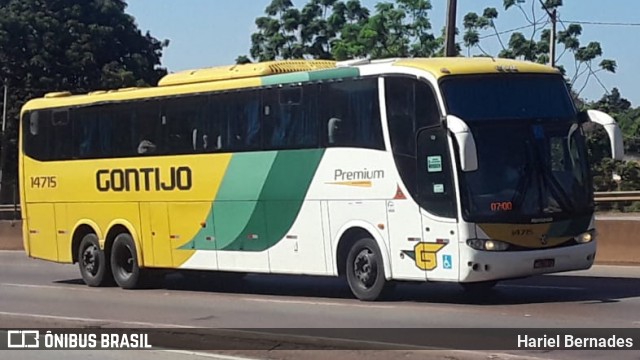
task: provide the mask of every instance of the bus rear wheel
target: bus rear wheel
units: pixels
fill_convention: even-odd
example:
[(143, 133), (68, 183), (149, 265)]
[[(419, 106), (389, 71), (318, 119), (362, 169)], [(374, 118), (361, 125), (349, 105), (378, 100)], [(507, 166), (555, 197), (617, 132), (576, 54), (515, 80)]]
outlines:
[(373, 301), (378, 299), (382, 294), (387, 284), (384, 273), (384, 268), (381, 253), (375, 240), (371, 238), (364, 238), (357, 241), (351, 248), (347, 256), (346, 271), (347, 281), (353, 294), (359, 299), (365, 301)]
[(110, 267), (105, 254), (100, 248), (98, 239), (96, 235), (91, 233), (84, 236), (78, 249), (78, 254), (77, 256), (80, 272), (84, 282), (91, 287), (95, 287), (111, 285), (113, 280)]
[(137, 254), (134, 241), (128, 233), (123, 233), (116, 236), (111, 251), (111, 258), (110, 260), (113, 277), (118, 286), (124, 289), (135, 289), (143, 287), (143, 271), (139, 266), (137, 258)]

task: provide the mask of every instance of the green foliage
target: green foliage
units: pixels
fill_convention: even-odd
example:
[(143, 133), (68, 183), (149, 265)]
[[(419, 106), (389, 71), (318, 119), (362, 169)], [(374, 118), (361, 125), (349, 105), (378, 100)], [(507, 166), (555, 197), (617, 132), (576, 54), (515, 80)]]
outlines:
[[(601, 127), (589, 126), (587, 138), (595, 191), (640, 191), (640, 163), (636, 160), (640, 158), (640, 107), (634, 108), (628, 100), (622, 97), (618, 89), (614, 88), (609, 94), (605, 94), (600, 100), (586, 105), (590, 108), (601, 110), (614, 117), (622, 129), (625, 145), (625, 152), (630, 160), (624, 161), (614, 161), (610, 159), (610, 147), (606, 133)], [(623, 202), (612, 204), (598, 204), (599, 210), (612, 210), (628, 212), (635, 211), (640, 211), (640, 202)], [(619, 177), (619, 181), (614, 181), (614, 174)]]
[(0, 82), (9, 86), (8, 115), (8, 124), (5, 136), (1, 164), (5, 170), (4, 179), (15, 177), (17, 166), (17, 117), (22, 104), (30, 98), (42, 96), (45, 92), (58, 91), (86, 92), (93, 90), (137, 86), (154, 85), (167, 71), (159, 67), (163, 48), (168, 45), (168, 41), (159, 41), (148, 33), (144, 34), (138, 29), (133, 17), (125, 13), (126, 5), (125, 0), (2, 0), (0, 4)]
[(260, 61), (299, 58), (332, 59), (341, 60), (366, 57), (370, 58), (403, 57), (426, 57), (435, 55), (442, 47), (443, 41), (432, 34), (428, 13), (431, 9), (430, 0), (397, 0), (393, 2), (381, 2), (376, 5), (373, 14), (357, 0), (311, 0), (299, 10), (294, 7), (292, 1), (274, 0), (265, 9), (266, 16), (255, 19), (258, 31), (252, 35), (251, 58)]
[[(563, 0), (529, 0), (525, 1), (511, 0), (503, 0), (504, 10), (518, 9), (523, 16), (527, 28), (531, 28), (531, 34), (526, 34), (519, 31), (512, 32), (507, 42), (502, 39), (505, 35), (499, 31), (495, 20), (498, 18), (498, 11), (494, 8), (485, 8), (481, 16), (472, 11), (464, 17), (463, 26), (465, 30), (463, 40), (469, 56), (472, 50), (477, 48), (485, 55), (490, 55), (482, 48), (481, 39), (485, 37), (496, 38), (501, 46), (498, 57), (526, 60), (539, 63), (546, 64), (550, 62), (549, 54), (551, 33), (548, 27), (549, 12), (560, 8), (563, 4)], [(617, 66), (616, 61), (609, 59), (601, 60), (597, 66), (592, 62), (602, 56), (603, 52), (599, 42), (590, 42), (586, 46), (582, 46), (579, 39), (583, 28), (578, 24), (570, 24), (565, 27), (564, 23), (559, 22), (556, 40), (559, 47), (559, 52), (554, 60), (560, 62), (565, 54), (572, 54), (575, 66), (575, 71), (569, 80), (569, 84), (577, 88), (578, 96), (596, 72), (603, 71), (615, 73)], [(584, 83), (580, 86), (575, 85), (584, 78)], [(565, 68), (560, 65), (562, 73), (566, 75)], [(530, 4), (532, 10), (527, 10)], [(490, 33), (483, 36), (486, 31)], [(540, 9), (536, 13), (536, 8)]]

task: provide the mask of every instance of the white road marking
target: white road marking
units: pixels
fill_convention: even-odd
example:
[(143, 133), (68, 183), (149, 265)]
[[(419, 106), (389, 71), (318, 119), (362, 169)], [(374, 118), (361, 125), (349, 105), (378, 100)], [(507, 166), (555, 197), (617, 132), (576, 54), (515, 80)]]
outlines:
[(291, 300), (268, 299), (254, 298), (244, 298), (241, 300), (257, 302), (281, 303), (290, 304), (313, 305), (336, 306), (364, 307), (367, 308), (394, 308), (397, 306), (387, 305), (381, 305), (359, 304), (354, 304), (334, 302), (321, 302), (313, 301)]
[(153, 323), (147, 322), (125, 321), (113, 319), (86, 318), (76, 317), (58, 316), (39, 314), (18, 313), (8, 312), (0, 312), (0, 316), (8, 316), (32, 318), (45, 319), (60, 320), (84, 322), (98, 322), (113, 323), (121, 325), (129, 325), (147, 327), (177, 328), (192, 329), (197, 329), (198, 327), (173, 324)]
[[(353, 304), (334, 302), (322, 302), (314, 301), (292, 300), (269, 299), (253, 298), (241, 298), (230, 296), (225, 296), (228, 298), (239, 299), (247, 301), (289, 304), (314, 305), (335, 306), (363, 307), (366, 308), (394, 308), (397, 306), (387, 305), (359, 304)], [(53, 285), (18, 284), (14, 283), (0, 283), (0, 286), (23, 288), (40, 289), (66, 290), (92, 292), (101, 292), (103, 289), (98, 289), (86, 287), (57, 286)]]
[(94, 289), (86, 287), (78, 287), (64, 286), (42, 285), (25, 284), (5, 283), (0, 283), (0, 286), (15, 287), (27, 288), (46, 289), (65, 290), (80, 291), (97, 292), (102, 291), (99, 289)]
[(576, 291), (585, 290), (584, 288), (576, 287), (571, 287), (549, 286), (527, 285), (498, 284), (497, 287), (503, 287), (524, 288), (538, 289), (555, 290), (567, 290)]
[(174, 350), (159, 350), (165, 352), (193, 356), (203, 357), (207, 358), (223, 360), (256, 360), (253, 358), (243, 357), (226, 355), (211, 353), (198, 352), (194, 351)]

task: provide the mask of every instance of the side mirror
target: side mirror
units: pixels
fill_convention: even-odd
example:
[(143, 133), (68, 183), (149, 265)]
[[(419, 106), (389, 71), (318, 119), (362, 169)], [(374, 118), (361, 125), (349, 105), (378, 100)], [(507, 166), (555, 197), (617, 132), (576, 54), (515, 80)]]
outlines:
[(607, 133), (610, 141), (611, 147), (612, 159), (617, 160), (623, 160), (624, 154), (624, 148), (622, 132), (614, 119), (606, 113), (596, 110), (587, 110), (587, 114), (590, 122), (596, 123), (604, 127), (604, 129)]
[(457, 140), (462, 171), (467, 172), (477, 171), (478, 167), (478, 161), (476, 143), (473, 135), (469, 127), (464, 121), (457, 117), (449, 114), (446, 119), (447, 128)]

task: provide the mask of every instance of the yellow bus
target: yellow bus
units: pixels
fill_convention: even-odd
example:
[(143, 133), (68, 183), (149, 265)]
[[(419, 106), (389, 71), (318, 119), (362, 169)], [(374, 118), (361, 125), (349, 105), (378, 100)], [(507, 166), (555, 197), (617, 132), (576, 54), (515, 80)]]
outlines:
[(153, 269), (345, 276), (356, 298), (376, 300), (393, 280), (458, 282), (470, 289), (488, 289), (500, 280), (537, 274), (590, 268), (596, 253), (593, 211), (593, 193), (582, 125), (590, 120), (603, 125), (611, 137), (613, 157), (622, 157), (620, 131), (612, 118), (601, 112), (577, 113), (562, 76), (553, 68), (526, 62), (484, 58), (358, 60), (338, 63), (330, 61), (281, 61), (203, 69), (167, 75), (156, 87), (93, 92), (88, 94), (53, 93), (28, 102), (21, 111), (20, 172), (24, 243), (28, 256), (63, 263), (78, 263), (83, 280), (91, 287), (113, 283), (127, 289), (140, 287)]

